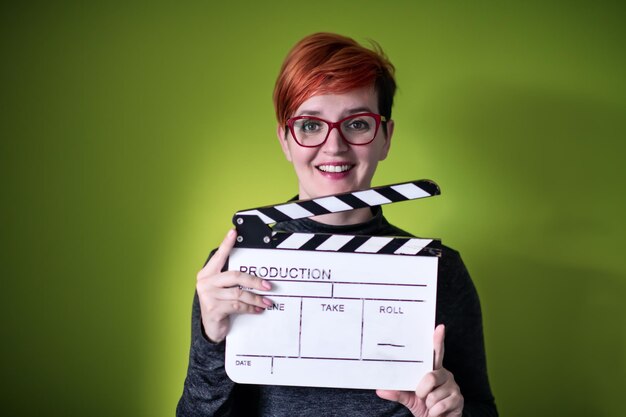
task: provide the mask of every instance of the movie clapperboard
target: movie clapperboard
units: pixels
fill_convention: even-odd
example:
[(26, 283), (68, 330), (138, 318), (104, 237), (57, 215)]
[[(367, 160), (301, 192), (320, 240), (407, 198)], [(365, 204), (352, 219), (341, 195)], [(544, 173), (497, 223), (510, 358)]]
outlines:
[(312, 199), (256, 208), (237, 212), (232, 219), (238, 233), (237, 242), (230, 255), (227, 268), (255, 275), (271, 282), (273, 288), (268, 292), (253, 290), (272, 300), (273, 305), (259, 314), (238, 314), (231, 316), (231, 328), (226, 340), (225, 368), (229, 377), (237, 383), (376, 389), (414, 390), (423, 375), (432, 370), (438, 259), (441, 254), (441, 242), (434, 239), (307, 233), (274, 232), (269, 225), (277, 222), (440, 195), (439, 187), (430, 180), (419, 180)]

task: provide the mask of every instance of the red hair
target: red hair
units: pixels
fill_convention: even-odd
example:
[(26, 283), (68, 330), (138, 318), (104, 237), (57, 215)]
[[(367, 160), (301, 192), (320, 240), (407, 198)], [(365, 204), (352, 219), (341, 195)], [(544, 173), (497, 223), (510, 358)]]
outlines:
[(359, 88), (373, 85), (378, 95), (379, 112), (389, 120), (391, 119), (391, 109), (396, 88), (394, 77), (395, 70), (378, 44), (372, 41), (373, 49), (365, 48), (350, 38), (330, 33), (315, 33), (304, 38), (295, 45), (285, 59), (276, 82), (273, 98), (278, 123), (283, 126), (303, 102), (314, 95), (331, 93), (340, 94)]

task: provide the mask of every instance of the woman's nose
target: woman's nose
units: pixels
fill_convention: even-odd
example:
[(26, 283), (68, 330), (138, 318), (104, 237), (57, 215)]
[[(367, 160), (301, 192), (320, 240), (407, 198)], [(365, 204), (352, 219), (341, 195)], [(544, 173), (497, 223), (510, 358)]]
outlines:
[(329, 153), (338, 153), (346, 151), (350, 145), (342, 138), (339, 128), (335, 127), (329, 133), (328, 137), (322, 146), (324, 152)]

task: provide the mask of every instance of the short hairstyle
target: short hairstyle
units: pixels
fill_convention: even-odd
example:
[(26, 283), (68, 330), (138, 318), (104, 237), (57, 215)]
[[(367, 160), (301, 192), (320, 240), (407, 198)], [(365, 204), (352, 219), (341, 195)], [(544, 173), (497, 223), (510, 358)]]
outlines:
[(391, 110), (396, 89), (396, 83), (394, 77), (395, 69), (378, 44), (371, 40), (373, 49), (365, 48), (351, 38), (331, 33), (315, 33), (304, 38), (295, 45), (285, 58), (275, 85), (273, 99), (278, 123), (283, 126), (302, 103), (314, 95), (334, 93), (341, 94), (355, 89), (373, 85), (377, 93), (379, 112), (389, 120), (391, 119)]

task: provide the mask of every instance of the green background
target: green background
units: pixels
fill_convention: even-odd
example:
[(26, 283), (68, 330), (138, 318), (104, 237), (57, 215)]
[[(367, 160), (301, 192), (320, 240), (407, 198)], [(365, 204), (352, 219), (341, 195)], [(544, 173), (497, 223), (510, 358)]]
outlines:
[(437, 237), (461, 251), (481, 296), (491, 383), (502, 416), (622, 416), (626, 371), (626, 297), (624, 164), (626, 107), (625, 11), (620, 2), (381, 1), (253, 2), (67, 2), (2, 4), (0, 11), (1, 78), (0, 109), (0, 172), (2, 180), (2, 410), (10, 416), (172, 416), (186, 373), (191, 302), (197, 273), (210, 249), (222, 240), (235, 210), (283, 201), (296, 193), (295, 176), (278, 148), (271, 97), (274, 81), (288, 48), (303, 36), (316, 31), (335, 31), (362, 41), (377, 39), (397, 68), (399, 90), (394, 111), (396, 129), (390, 157), (380, 165), (374, 185), (424, 178), (436, 179), (444, 194), (436, 198), (391, 206), (385, 212), (392, 222), (421, 236)]

